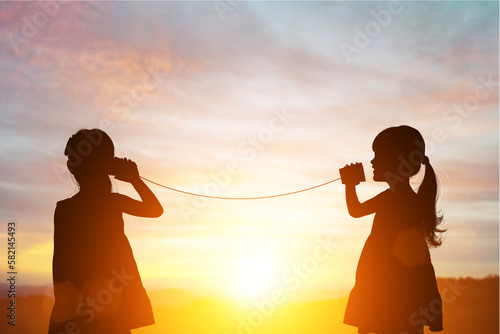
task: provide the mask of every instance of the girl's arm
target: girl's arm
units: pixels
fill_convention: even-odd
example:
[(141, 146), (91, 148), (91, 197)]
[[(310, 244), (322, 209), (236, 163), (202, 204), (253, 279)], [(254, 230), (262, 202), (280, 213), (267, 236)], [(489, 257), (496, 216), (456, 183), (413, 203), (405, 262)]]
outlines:
[(375, 197), (362, 203), (359, 200), (356, 191), (356, 187), (355, 189), (356, 184), (349, 183), (345, 185), (346, 202), (349, 214), (353, 217), (357, 218), (374, 213), (376, 210), (375, 201)]
[(347, 207), (349, 213), (352, 217), (357, 218), (373, 213), (376, 211), (375, 199), (376, 197), (362, 203), (359, 200), (356, 191), (356, 185), (361, 181), (365, 180), (364, 176), (363, 169), (358, 166), (352, 165), (347, 165), (339, 171), (342, 179), (342, 183), (345, 184), (346, 200)]
[(123, 181), (130, 182), (139, 195), (142, 201), (138, 201), (123, 195), (117, 196), (118, 198), (119, 204), (123, 212), (131, 215), (143, 217), (160, 217), (163, 213), (163, 208), (162, 206), (154, 194), (139, 176), (138, 170), (136, 165), (133, 161), (123, 158), (124, 162), (120, 167), (120, 171), (116, 173), (115, 178)]

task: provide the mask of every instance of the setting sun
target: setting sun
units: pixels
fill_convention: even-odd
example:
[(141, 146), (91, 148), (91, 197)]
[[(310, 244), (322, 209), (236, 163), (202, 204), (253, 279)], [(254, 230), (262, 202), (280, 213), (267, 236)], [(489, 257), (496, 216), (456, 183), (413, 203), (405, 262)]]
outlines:
[[(42, 0), (38, 1), (0, 1), (0, 117), (1, 190), (0, 261), (17, 275), (0, 283), (2, 317), (16, 317), (16, 325), (0, 322), (0, 333), (86, 333), (87, 321), (105, 305), (125, 313), (109, 333), (158, 334), (354, 334), (356, 329), (343, 323), (351, 290), (365, 277), (355, 306), (366, 305), (370, 317), (377, 318), (374, 311), (391, 310), (373, 298), (370, 304), (361, 303), (370, 291), (395, 293), (384, 305), (404, 297), (410, 281), (388, 274), (402, 289), (373, 289), (382, 267), (401, 263), (401, 271), (427, 264), (427, 277), (436, 276), (442, 299), (445, 333), (498, 333), (499, 213), (499, 1), (78, 1)], [(426, 172), (433, 168), (438, 180), (436, 211), (443, 215), (443, 246), (427, 250), (414, 230), (396, 230), (402, 225), (386, 223), (377, 196), (389, 190), (384, 163), (377, 164), (378, 176), (374, 178), (374, 139), (385, 129), (405, 124), (419, 130), (426, 148), (418, 144), (422, 164), (417, 174), (409, 173), (412, 188), (400, 201), (434, 190), (434, 185), (423, 186)], [(362, 163), (366, 180), (354, 188), (361, 204), (376, 198), (369, 210), (348, 208), (345, 178), (338, 179), (341, 167), (356, 162)], [(81, 329), (70, 322), (49, 328), (56, 293), (54, 287), (72, 297), (73, 307), (58, 306), (59, 311), (71, 311)], [(83, 132), (75, 138), (80, 129), (98, 129), (110, 137), (103, 161), (92, 156), (104, 137)], [(371, 233), (387, 232), (389, 241), (375, 240), (388, 247), (364, 247)], [(392, 172), (408, 173), (407, 160), (398, 155), (400, 166), (392, 165)], [(435, 203), (435, 198), (417, 196), (422, 203)], [(387, 142), (388, 147), (401, 145), (400, 137)], [(132, 325), (133, 316), (148, 313)], [(383, 207), (394, 216), (391, 204)], [(366, 261), (366, 253), (378, 261)]]
[(229, 283), (235, 296), (243, 302), (264, 298), (278, 283), (277, 267), (279, 268), (280, 263), (275, 259), (268, 255), (260, 254), (250, 254), (237, 260), (236, 265), (231, 269), (231, 273)]

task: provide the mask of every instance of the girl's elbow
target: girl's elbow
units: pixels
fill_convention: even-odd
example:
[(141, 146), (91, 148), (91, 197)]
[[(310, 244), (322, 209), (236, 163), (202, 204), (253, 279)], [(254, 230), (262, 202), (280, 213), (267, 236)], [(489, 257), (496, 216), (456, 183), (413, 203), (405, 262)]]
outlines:
[(352, 212), (349, 212), (349, 215), (353, 218), (360, 218), (360, 215), (357, 214)]
[(161, 204), (158, 203), (157, 205), (149, 205), (147, 209), (147, 216), (151, 218), (157, 218), (161, 216), (164, 212), (164, 210)]
[(355, 218), (359, 218), (363, 216), (359, 210), (352, 209), (348, 209), (348, 212), (351, 217)]
[(159, 206), (155, 209), (153, 214), (155, 219), (159, 217), (163, 215), (162, 214), (164, 213), (164, 210), (162, 206), (161, 205)]

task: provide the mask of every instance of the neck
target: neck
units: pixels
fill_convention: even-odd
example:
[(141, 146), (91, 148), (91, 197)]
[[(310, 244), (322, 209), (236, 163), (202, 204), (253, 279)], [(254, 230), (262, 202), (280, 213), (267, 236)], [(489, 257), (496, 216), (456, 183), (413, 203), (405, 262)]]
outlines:
[(399, 193), (404, 192), (406, 192), (410, 190), (413, 191), (413, 190), (411, 187), (409, 180), (409, 178), (405, 178), (404, 180), (393, 182), (389, 182), (390, 189), (395, 192)]
[(82, 194), (99, 195), (97, 194), (110, 193), (111, 191), (111, 184), (105, 183), (82, 183), (81, 185), (80, 183), (80, 188), (79, 192)]

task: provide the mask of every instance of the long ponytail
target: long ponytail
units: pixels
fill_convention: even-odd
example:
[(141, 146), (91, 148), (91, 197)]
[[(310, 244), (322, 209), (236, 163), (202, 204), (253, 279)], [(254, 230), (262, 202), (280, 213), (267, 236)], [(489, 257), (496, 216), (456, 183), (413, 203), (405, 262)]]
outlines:
[(425, 167), (425, 174), (421, 184), (417, 192), (417, 198), (419, 209), (421, 213), (421, 219), (424, 230), (424, 236), (429, 247), (437, 247), (441, 245), (442, 241), (440, 233), (446, 232), (445, 228), (438, 227), (443, 222), (443, 217), (440, 212), (436, 212), (437, 192), (437, 182), (436, 175), (425, 153), (425, 143), (423, 138), (418, 130), (407, 125), (387, 128), (379, 133), (375, 138), (372, 146), (374, 151), (383, 151), (402, 162), (406, 162), (405, 167), (401, 164), (398, 168), (398, 172), (403, 179), (416, 175), (420, 171), (422, 163)]
[(443, 220), (443, 215), (436, 211), (437, 193), (437, 182), (436, 175), (427, 157), (425, 157), (424, 166), (425, 164), (425, 172), (423, 180), (418, 190), (417, 195), (422, 212), (422, 221), (424, 228), (424, 235), (427, 242), (430, 247), (437, 247), (441, 245), (442, 239), (440, 233), (446, 232), (446, 228), (439, 228), (439, 226)]

